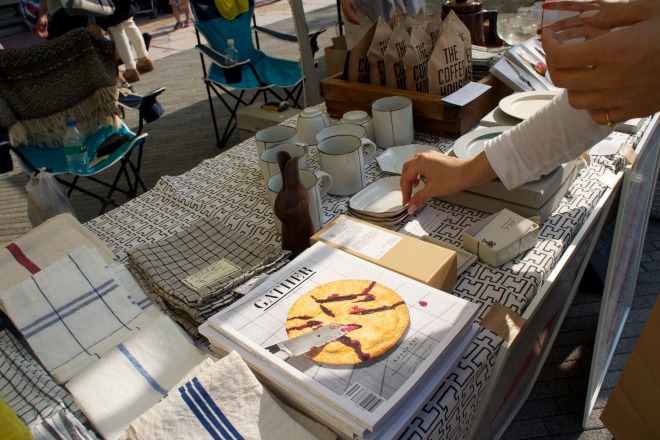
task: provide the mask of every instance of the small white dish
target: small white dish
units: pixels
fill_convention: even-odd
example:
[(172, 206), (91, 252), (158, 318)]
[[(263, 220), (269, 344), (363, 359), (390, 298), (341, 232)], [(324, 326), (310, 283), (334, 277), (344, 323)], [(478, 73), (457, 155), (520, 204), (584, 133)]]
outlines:
[(365, 136), (370, 140), (375, 142), (375, 137), (374, 133), (373, 122), (371, 118), (367, 112), (359, 110), (355, 110), (344, 113), (340, 123), (345, 124), (355, 124), (363, 126), (366, 130)]
[[(349, 207), (355, 211), (363, 211), (368, 215), (369, 213), (376, 214), (381, 214), (387, 212), (396, 213), (399, 209), (404, 212), (405, 209), (402, 204), (402, 194), (400, 186), (400, 178), (397, 176), (387, 176), (369, 185), (349, 199)], [(420, 191), (424, 186), (424, 182), (420, 180), (420, 184), (412, 192)]]
[(499, 135), (512, 127), (508, 126), (503, 126), (501, 127), (495, 127), (476, 129), (462, 136), (458, 139), (455, 142), (452, 150), (454, 155), (460, 159), (469, 159), (477, 156), (485, 149), (485, 142)]
[(532, 91), (528, 92), (521, 92), (510, 95), (500, 100), (499, 107), (503, 112), (518, 119), (525, 120), (549, 103), (557, 94), (557, 92), (549, 91)]
[(403, 165), (406, 161), (413, 158), (417, 154), (431, 150), (440, 151), (436, 148), (428, 145), (413, 144), (388, 148), (385, 152), (378, 156), (376, 159), (382, 171), (397, 174), (401, 174)]

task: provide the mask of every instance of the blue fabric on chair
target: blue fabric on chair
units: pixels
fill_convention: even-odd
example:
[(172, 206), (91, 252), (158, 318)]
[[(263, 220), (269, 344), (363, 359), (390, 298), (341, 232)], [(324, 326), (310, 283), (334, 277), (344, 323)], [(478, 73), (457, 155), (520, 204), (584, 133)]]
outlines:
[(54, 175), (65, 174), (75, 174), (81, 176), (87, 176), (92, 175), (110, 166), (118, 161), (127, 154), (129, 150), (135, 148), (143, 142), (144, 137), (137, 138), (123, 123), (117, 130), (112, 127), (103, 127), (91, 135), (86, 137), (85, 144), (88, 150), (88, 156), (91, 162), (96, 155), (97, 148), (109, 137), (115, 133), (129, 135), (129, 140), (125, 142), (116, 150), (93, 166), (82, 172), (77, 171), (73, 173), (68, 166), (65, 152), (63, 147), (53, 148), (44, 148), (33, 146), (23, 146), (18, 149), (29, 163), (25, 163), (21, 159), (22, 165), (26, 168), (33, 167), (37, 169), (45, 168)]
[[(289, 101), (294, 107), (300, 107), (299, 100), (302, 94), (303, 74), (298, 62), (269, 56), (254, 46), (252, 32), (258, 28), (252, 26), (254, 9), (254, 2), (250, 0), (248, 12), (237, 15), (232, 21), (222, 17), (217, 9), (213, 0), (190, 0), (191, 8), (196, 19), (195, 23), (205, 83), (216, 135), (217, 146), (221, 148), (227, 146), (227, 142), (237, 126), (236, 113), (240, 106), (252, 105), (262, 94), (264, 103), (271, 101), (267, 96), (272, 95), (274, 101)], [(211, 91), (215, 94), (230, 113), (230, 117), (221, 136), (219, 132)], [(238, 65), (227, 66), (224, 56), (229, 38), (233, 40), (238, 52)], [(202, 44), (201, 34), (209, 44)], [(277, 35), (267, 33), (276, 38), (281, 38)], [(210, 60), (208, 68), (206, 59)]]
[[(231, 84), (232, 88), (251, 89), (258, 88), (267, 85), (275, 85), (281, 87), (293, 87), (302, 80), (302, 70), (297, 62), (270, 57), (253, 47), (250, 26), (250, 17), (249, 12), (239, 16), (231, 21), (220, 18), (195, 24), (215, 51), (224, 54), (227, 47), (227, 39), (233, 38), (239, 54), (239, 61), (249, 60), (262, 82), (261, 83), (247, 64), (242, 66), (242, 78), (240, 82)], [(224, 69), (217, 64), (213, 64), (208, 75), (209, 80), (219, 83), (227, 83), (225, 78)]]

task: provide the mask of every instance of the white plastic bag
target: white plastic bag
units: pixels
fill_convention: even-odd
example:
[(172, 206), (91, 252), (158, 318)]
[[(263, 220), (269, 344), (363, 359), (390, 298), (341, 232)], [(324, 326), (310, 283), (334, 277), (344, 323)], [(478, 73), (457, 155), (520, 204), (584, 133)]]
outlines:
[(62, 213), (71, 213), (75, 218), (75, 213), (73, 208), (70, 203), (68, 198), (59, 183), (51, 173), (41, 170), (37, 175), (31, 175), (26, 187), (28, 195), (28, 217), (32, 226), (35, 227), (50, 218)]

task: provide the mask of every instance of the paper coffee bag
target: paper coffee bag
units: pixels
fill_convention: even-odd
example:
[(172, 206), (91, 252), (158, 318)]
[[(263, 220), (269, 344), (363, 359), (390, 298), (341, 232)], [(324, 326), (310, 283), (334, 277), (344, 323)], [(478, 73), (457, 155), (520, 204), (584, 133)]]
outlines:
[(431, 55), (432, 49), (431, 39), (427, 34), (423, 25), (417, 24), (412, 29), (409, 42), (405, 55), (405, 65), (407, 90), (425, 93), (429, 93), (428, 78), (428, 61)]
[(443, 26), (445, 27), (449, 24), (454, 28), (461, 39), (463, 43), (467, 61), (466, 78), (466, 82), (472, 81), (473, 77), (472, 70), (472, 47), (470, 31), (453, 10), (451, 10), (444, 19)]
[(434, 47), (441, 35), (443, 28), (443, 23), (441, 15), (438, 11), (435, 11), (428, 19), (426, 23), (425, 30), (427, 34), (431, 39), (431, 43)]
[(429, 92), (435, 95), (446, 96), (456, 91), (466, 83), (466, 77), (467, 61), (463, 43), (453, 26), (444, 26), (441, 36), (434, 48), (428, 63), (429, 87)]
[(385, 62), (385, 53), (387, 49), (389, 39), (392, 31), (388, 24), (380, 17), (375, 24), (375, 28), (372, 40), (367, 55), (370, 68), (370, 84), (386, 87)]
[(347, 62), (348, 70), (344, 76), (346, 81), (370, 84), (371, 82), (371, 68), (369, 62), (368, 54), (375, 32), (377, 23), (374, 23), (365, 34), (352, 49), (349, 50), (347, 55), (348, 59)]
[(409, 45), (410, 36), (402, 24), (398, 23), (392, 31), (388, 43), (384, 59), (385, 62), (386, 86), (390, 88), (406, 89), (406, 72), (404, 59), (408, 43)]

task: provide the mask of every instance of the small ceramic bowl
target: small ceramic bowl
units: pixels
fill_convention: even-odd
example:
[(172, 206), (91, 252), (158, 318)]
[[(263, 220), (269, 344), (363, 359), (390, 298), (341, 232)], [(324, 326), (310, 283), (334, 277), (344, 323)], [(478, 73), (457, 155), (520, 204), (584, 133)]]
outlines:
[(317, 145), (316, 135), (323, 129), (331, 125), (330, 119), (327, 113), (315, 107), (310, 107), (304, 109), (300, 114), (297, 122), (298, 140), (301, 142), (311, 145)]
[(355, 124), (363, 126), (367, 130), (365, 135), (369, 140), (374, 141), (374, 132), (372, 119), (367, 112), (358, 110), (354, 111), (345, 112), (341, 120), (341, 123)]

